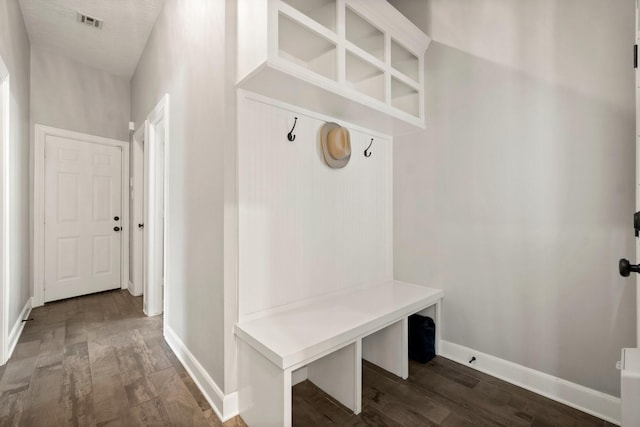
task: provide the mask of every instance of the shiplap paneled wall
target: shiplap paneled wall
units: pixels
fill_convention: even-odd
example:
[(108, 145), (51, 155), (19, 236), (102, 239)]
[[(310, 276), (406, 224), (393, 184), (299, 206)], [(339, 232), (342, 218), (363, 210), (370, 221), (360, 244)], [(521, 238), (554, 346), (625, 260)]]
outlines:
[[(239, 102), (238, 156), (239, 242), (239, 321), (257, 316), (263, 311), (365, 284), (376, 283), (392, 279), (392, 141), (375, 136), (371, 157), (365, 158), (363, 153), (373, 136), (350, 129), (352, 154), (349, 164), (343, 169), (330, 169), (323, 161), (319, 137), (321, 128), (325, 121), (242, 96)], [(286, 136), (294, 122), (294, 117), (298, 117), (295, 142), (289, 142)]]

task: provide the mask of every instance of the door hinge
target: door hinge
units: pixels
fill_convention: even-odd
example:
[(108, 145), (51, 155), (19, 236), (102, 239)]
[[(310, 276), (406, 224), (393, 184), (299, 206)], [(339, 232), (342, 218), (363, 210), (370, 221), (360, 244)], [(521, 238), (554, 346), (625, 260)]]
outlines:
[(636, 43), (634, 46), (634, 69), (637, 69), (638, 67), (638, 46)]

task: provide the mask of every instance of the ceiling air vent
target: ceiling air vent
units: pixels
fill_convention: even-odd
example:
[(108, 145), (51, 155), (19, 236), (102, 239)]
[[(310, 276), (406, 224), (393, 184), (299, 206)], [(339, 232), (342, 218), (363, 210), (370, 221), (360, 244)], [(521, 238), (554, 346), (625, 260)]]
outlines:
[(98, 29), (102, 28), (103, 22), (103, 20), (83, 14), (79, 12), (77, 12), (77, 20), (81, 23)]

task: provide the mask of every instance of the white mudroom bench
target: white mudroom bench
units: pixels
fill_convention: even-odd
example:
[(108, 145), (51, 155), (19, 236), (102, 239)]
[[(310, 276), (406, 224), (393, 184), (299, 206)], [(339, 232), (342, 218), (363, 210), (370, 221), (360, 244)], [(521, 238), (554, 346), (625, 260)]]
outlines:
[(293, 372), (306, 367), (306, 378), (357, 414), (361, 411), (362, 377), (362, 358), (404, 379), (408, 378), (408, 316), (435, 305), (436, 339), (436, 352), (440, 346), (442, 290), (398, 281), (390, 281), (313, 300), (234, 325), (238, 346), (238, 402), (240, 415), (250, 427), (271, 426), (291, 426), (292, 378)]

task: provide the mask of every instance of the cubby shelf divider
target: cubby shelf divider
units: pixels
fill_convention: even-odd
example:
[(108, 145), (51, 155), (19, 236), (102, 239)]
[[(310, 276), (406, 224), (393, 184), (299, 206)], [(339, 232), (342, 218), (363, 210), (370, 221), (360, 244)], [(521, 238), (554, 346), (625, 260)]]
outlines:
[(238, 0), (238, 37), (237, 86), (302, 108), (341, 119), (385, 134), (394, 135), (410, 132), (425, 127), (424, 104), (424, 55), (431, 39), (385, 0)]

